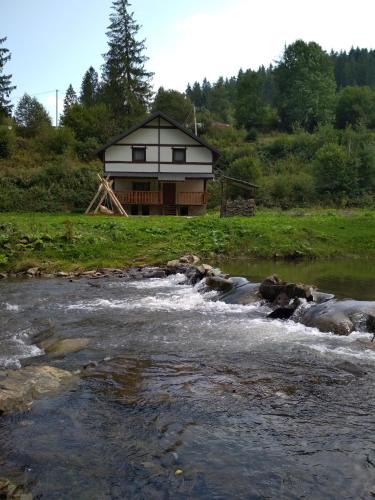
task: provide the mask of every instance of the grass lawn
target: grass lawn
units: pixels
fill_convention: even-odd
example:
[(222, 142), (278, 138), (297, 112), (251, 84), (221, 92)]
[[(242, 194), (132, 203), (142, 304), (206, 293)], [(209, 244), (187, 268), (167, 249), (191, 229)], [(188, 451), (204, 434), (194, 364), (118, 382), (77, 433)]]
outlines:
[(99, 267), (121, 267), (136, 264), (152, 264), (163, 263), (190, 251), (210, 261), (220, 258), (259, 258), (288, 257), (299, 251), (304, 258), (326, 258), (356, 256), (375, 259), (375, 210), (309, 210), (305, 209), (287, 212), (261, 211), (253, 218), (240, 217), (221, 219), (215, 214), (195, 218), (179, 217), (119, 217), (87, 216), (74, 214), (0, 213), (0, 271), (11, 270), (22, 270), (28, 267), (40, 266), (47, 270), (69, 270)]

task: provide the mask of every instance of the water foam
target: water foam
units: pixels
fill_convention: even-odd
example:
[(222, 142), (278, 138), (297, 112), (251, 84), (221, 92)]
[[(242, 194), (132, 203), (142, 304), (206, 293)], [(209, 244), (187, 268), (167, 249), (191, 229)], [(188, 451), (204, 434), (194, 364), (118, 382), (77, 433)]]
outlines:
[(16, 304), (11, 304), (6, 302), (1, 304), (3, 305), (3, 306), (6, 311), (19, 312), (20, 310), (20, 306)]
[(35, 345), (30, 344), (30, 329), (25, 329), (17, 332), (7, 339), (2, 340), (2, 350), (7, 351), (7, 355), (0, 355), (0, 368), (20, 368), (21, 366), (20, 359), (42, 355), (43, 351)]

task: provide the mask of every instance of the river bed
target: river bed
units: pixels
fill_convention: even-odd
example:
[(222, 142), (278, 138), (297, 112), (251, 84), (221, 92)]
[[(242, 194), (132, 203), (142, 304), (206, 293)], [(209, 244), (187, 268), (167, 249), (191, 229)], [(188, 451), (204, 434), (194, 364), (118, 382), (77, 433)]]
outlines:
[[(35, 333), (51, 329), (57, 338), (87, 337), (91, 340), (88, 349), (47, 362), (59, 368), (82, 370), (79, 384), (67, 392), (35, 401), (30, 412), (0, 417), (0, 475), (23, 483), (35, 498), (57, 499), (190, 498), (218, 499), (303, 498), (370, 498), (375, 495), (375, 419), (373, 411), (375, 403), (375, 351), (369, 347), (370, 334), (356, 332), (347, 337), (325, 334), (292, 321), (267, 320), (267, 306), (254, 305), (242, 306), (210, 301), (215, 292), (205, 295), (185, 283), (182, 274), (165, 278), (126, 282), (115, 278), (68, 280), (64, 279), (0, 281), (0, 368), (17, 368), (23, 358), (44, 354), (29, 342)], [(375, 299), (373, 282), (369, 281), (368, 292), (362, 284), (357, 298)], [(256, 273), (242, 264), (242, 272), (230, 272), (257, 278)], [(338, 275), (329, 288), (328, 292), (340, 287)]]

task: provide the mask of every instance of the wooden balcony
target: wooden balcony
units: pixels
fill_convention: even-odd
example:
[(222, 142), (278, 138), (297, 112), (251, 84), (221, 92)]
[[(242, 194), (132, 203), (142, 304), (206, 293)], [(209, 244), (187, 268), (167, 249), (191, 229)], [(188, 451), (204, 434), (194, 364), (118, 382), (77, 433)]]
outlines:
[(158, 191), (142, 191), (120, 190), (116, 190), (115, 193), (118, 199), (122, 205), (130, 204), (145, 205), (163, 205), (163, 197), (162, 192)]
[(195, 205), (203, 205), (207, 204), (208, 193), (204, 192), (178, 192), (176, 198), (176, 204), (179, 205), (184, 205), (188, 206)]
[[(163, 205), (163, 195), (162, 191), (143, 191), (121, 190), (115, 190), (116, 197), (122, 205)], [(199, 206), (207, 204), (207, 192), (178, 192), (176, 195), (176, 205), (181, 205), (190, 206), (194, 205)]]

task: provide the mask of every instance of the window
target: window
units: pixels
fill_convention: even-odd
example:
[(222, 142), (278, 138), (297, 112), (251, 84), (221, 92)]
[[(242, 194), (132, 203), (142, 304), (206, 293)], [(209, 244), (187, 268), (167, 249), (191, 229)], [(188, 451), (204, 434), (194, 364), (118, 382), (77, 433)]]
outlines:
[(150, 182), (133, 182), (133, 190), (136, 191), (150, 191)]
[(145, 162), (146, 160), (146, 148), (144, 147), (133, 147), (132, 150), (132, 161), (135, 162)]
[(180, 209), (180, 216), (188, 216), (188, 206), (181, 206)]
[(184, 148), (173, 148), (173, 162), (176, 163), (186, 163), (186, 149)]

